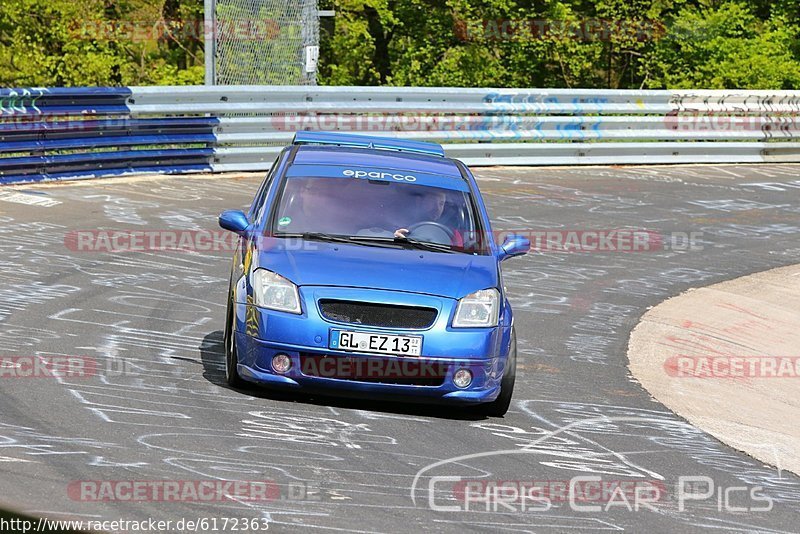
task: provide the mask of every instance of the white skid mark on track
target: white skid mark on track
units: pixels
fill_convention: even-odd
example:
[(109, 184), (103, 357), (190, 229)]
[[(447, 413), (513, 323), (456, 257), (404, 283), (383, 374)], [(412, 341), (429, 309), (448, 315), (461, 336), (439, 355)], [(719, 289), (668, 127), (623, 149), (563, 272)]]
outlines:
[(31, 460), (9, 457), (4, 456), (0, 456), (0, 462), (10, 462), (27, 463), (31, 463)]
[(0, 200), (15, 203), (43, 207), (51, 207), (62, 204), (62, 202), (49, 198), (36, 195), (14, 192), (0, 192)]

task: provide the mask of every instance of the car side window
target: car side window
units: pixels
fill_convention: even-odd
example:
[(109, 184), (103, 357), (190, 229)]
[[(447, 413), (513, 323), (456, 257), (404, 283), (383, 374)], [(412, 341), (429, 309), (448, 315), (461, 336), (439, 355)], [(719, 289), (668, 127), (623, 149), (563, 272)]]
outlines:
[(267, 194), (277, 172), (282, 154), (280, 154), (273, 163), (258, 192), (257, 193), (248, 216), (252, 222), (261, 218), (264, 207), (264, 202)]

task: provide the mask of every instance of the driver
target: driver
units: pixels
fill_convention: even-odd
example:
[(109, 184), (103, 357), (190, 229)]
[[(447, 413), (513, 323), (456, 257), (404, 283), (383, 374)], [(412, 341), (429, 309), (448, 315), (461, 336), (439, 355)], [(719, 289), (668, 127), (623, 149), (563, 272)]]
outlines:
[[(417, 205), (418, 222), (437, 222), (442, 224), (441, 219), (447, 203), (447, 194), (444, 190), (436, 189), (429, 194), (418, 196)], [(407, 238), (410, 231), (408, 228), (400, 228), (394, 231), (394, 238)], [(457, 230), (451, 229), (454, 235), (452, 244), (456, 246), (463, 246), (463, 240), (460, 234)], [(448, 228), (450, 226), (445, 224)]]

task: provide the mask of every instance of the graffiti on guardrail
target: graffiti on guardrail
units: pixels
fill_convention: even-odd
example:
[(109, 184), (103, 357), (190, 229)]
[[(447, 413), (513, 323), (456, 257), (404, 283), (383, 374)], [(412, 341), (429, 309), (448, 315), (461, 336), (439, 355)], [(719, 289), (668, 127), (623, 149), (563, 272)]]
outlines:
[(717, 94), (699, 91), (669, 91), (669, 104), (678, 109), (675, 111), (685, 111), (700, 110), (718, 112), (759, 112), (763, 113), (794, 112), (800, 111), (800, 95), (795, 91), (786, 91), (782, 93), (757, 93), (745, 91), (739, 92), (734, 91)]
[(29, 113), (32, 109), (36, 114), (41, 114), (42, 112), (37, 105), (37, 101), (45, 94), (46, 89), (31, 89), (26, 88), (17, 90), (10, 90), (6, 93), (0, 92), (0, 117), (7, 114), (12, 115), (20, 113)]

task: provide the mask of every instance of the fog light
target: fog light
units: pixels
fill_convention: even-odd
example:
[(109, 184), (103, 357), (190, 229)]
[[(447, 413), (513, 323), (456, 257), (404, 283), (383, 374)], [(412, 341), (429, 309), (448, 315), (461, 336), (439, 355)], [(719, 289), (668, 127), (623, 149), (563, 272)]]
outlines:
[(453, 380), (456, 386), (460, 388), (464, 388), (468, 387), (471, 383), (473, 378), (471, 371), (464, 369), (459, 369), (455, 374)]
[(272, 360), (272, 366), (275, 372), (280, 373), (285, 373), (290, 369), (291, 365), (291, 360), (289, 356), (281, 353), (274, 356)]

